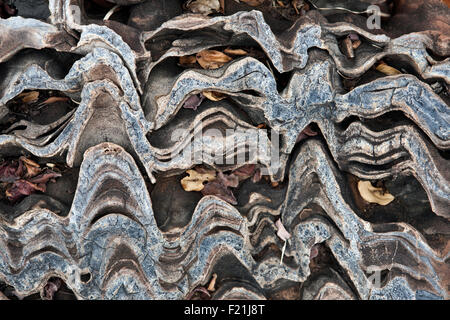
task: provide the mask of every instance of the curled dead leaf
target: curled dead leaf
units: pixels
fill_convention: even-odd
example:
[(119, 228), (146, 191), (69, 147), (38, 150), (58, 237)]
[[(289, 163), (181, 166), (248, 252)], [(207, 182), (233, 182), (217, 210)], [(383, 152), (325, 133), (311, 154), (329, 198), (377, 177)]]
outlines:
[(183, 66), (189, 66), (195, 64), (197, 61), (196, 57), (192, 55), (188, 56), (183, 56), (179, 57), (179, 64), (181, 64)]
[(352, 42), (352, 47), (353, 49), (357, 49), (361, 44), (361, 41), (359, 40), (355, 40), (357, 41)]
[(45, 105), (46, 105), (58, 102), (64, 102), (69, 100), (69, 98), (67, 97), (51, 97), (40, 103), (40, 106)]
[(240, 2), (242, 2), (250, 6), (257, 6), (261, 5), (266, 1), (264, 0), (240, 0)]
[(236, 188), (239, 184), (239, 177), (233, 173), (229, 175), (219, 172), (215, 180), (207, 183), (202, 191), (201, 191), (203, 195), (213, 195), (231, 204), (236, 205), (237, 201), (233, 193), (230, 188)]
[(196, 110), (199, 105), (201, 104), (205, 97), (202, 93), (198, 94), (195, 94), (191, 96), (184, 102), (183, 107), (183, 108)]
[(215, 291), (215, 286), (217, 278), (217, 274), (215, 272), (212, 276), (212, 278), (207, 288), (207, 290), (213, 292), (211, 291)]
[(280, 266), (283, 262), (283, 259), (286, 247), (287, 241), (291, 236), (289, 232), (286, 230), (281, 221), (281, 219), (278, 219), (275, 223), (276, 226), (278, 230), (277, 232), (277, 236), (281, 238), (284, 242), (280, 259)]
[(215, 180), (216, 176), (216, 172), (213, 170), (205, 170), (205, 172), (198, 172), (195, 170), (189, 170), (185, 171), (190, 175), (181, 179), (181, 184), (184, 190), (189, 192), (192, 191), (200, 191), (204, 189), (204, 182), (207, 182)]
[(396, 198), (388, 192), (384, 192), (383, 188), (379, 188), (372, 186), (371, 182), (369, 181), (359, 181), (358, 184), (358, 190), (362, 198), (366, 201), (370, 203), (376, 203), (384, 206), (388, 204), (394, 200)]
[(18, 200), (24, 196), (32, 194), (33, 192), (38, 191), (45, 192), (46, 188), (45, 187), (45, 183), (44, 185), (40, 184), (36, 184), (26, 180), (21, 179), (14, 181), (14, 182), (11, 187), (7, 189), (5, 193), (9, 201), (14, 202)]
[(39, 168), (40, 167), (39, 164), (38, 164), (32, 160), (27, 158), (23, 156), (22, 156), (18, 159), (23, 162), (24, 162), (25, 165), (29, 165), (30, 166)]
[(24, 168), (23, 164), (20, 160), (17, 164), (17, 162), (3, 162), (0, 166), (0, 182), (5, 182), (9, 183), (13, 182), (21, 177), (23, 173)]
[(381, 62), (377, 65), (376, 70), (385, 74), (389, 76), (394, 75), (402, 74), (400, 71), (390, 66), (383, 62)]
[(199, 292), (200, 296), (204, 295), (208, 300), (211, 296), (211, 295), (207, 289), (203, 287), (197, 287), (189, 293), (186, 297), (185, 299), (187, 300), (191, 300), (197, 292), (198, 294)]
[(28, 180), (33, 183), (43, 184), (45, 184), (50, 180), (59, 177), (61, 177), (61, 174), (53, 171), (49, 169), (45, 169), (45, 171), (37, 176), (34, 177)]
[(315, 244), (311, 247), (310, 254), (310, 259), (313, 259), (318, 256), (319, 252), (319, 248), (320, 246), (319, 244)]
[(222, 100), (226, 98), (226, 95), (222, 93), (214, 91), (203, 91), (202, 94), (208, 99), (212, 101), (218, 101)]
[(278, 219), (275, 223), (276, 226), (278, 231), (277, 232), (277, 236), (281, 238), (284, 241), (288, 240), (291, 236), (291, 234), (286, 230), (281, 221), (281, 219)]
[(240, 180), (244, 180), (252, 176), (253, 176), (254, 172), (255, 172), (256, 166), (255, 164), (247, 164), (233, 171), (233, 174), (237, 176)]
[(257, 129), (263, 129), (267, 128), (267, 125), (265, 123), (261, 123), (257, 125)]
[(43, 294), (44, 292), (44, 299), (49, 300), (53, 300), (54, 295), (60, 288), (62, 283), (61, 279), (57, 278), (55, 279), (50, 279), (45, 286), (44, 289)]
[(219, 51), (215, 50), (203, 50), (196, 54), (197, 63), (198, 62), (202, 68), (207, 69), (216, 69), (221, 67), (226, 63), (232, 60), (232, 58), (225, 54)]
[(299, 134), (296, 140), (296, 144), (297, 143), (307, 138), (313, 136), (315, 136), (319, 133), (315, 131), (314, 132), (313, 128), (309, 125), (303, 129)]
[(355, 57), (354, 52), (352, 40), (348, 37), (346, 37), (343, 41), (343, 49), (346, 56), (351, 59)]
[(40, 173), (41, 170), (39, 165), (33, 161), (23, 156), (18, 159), (23, 162), (25, 166), (27, 173), (26, 171), (25, 177), (33, 177)]
[(232, 55), (238, 55), (238, 56), (242, 55), (246, 55), (248, 54), (247, 51), (246, 51), (242, 49), (236, 49), (226, 48), (224, 51), (224, 53)]
[(220, 12), (224, 10), (221, 8), (221, 4), (219, 0), (189, 0), (186, 4), (186, 8), (190, 11), (194, 13), (198, 13), (206, 15), (208, 15), (216, 12)]
[(37, 101), (39, 97), (39, 92), (37, 91), (32, 91), (28, 92), (25, 92), (20, 94), (18, 97), (21, 98), (22, 102), (27, 103), (31, 103)]

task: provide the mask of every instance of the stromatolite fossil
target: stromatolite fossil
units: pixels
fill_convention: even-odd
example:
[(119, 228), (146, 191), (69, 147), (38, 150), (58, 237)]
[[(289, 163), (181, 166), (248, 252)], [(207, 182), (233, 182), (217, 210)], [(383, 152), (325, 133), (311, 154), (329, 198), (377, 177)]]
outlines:
[[(261, 1), (261, 6), (251, 6), (244, 1), (226, 0), (222, 9), (192, 14), (193, 2), (140, 0), (111, 1), (52, 0), (36, 2), (35, 15), (20, 1), (0, 1), (0, 164), (0, 299), (13, 299), (36, 295), (46, 299), (67, 296), (80, 299), (448, 299), (450, 284), (449, 252), (450, 186), (449, 158), (450, 138), (450, 52), (449, 39), (450, 9), (441, 1), (298, 1)], [(382, 12), (381, 28), (371, 30), (366, 22), (370, 14), (364, 8), (376, 4)], [(422, 13), (438, 22), (427, 25), (404, 18)]]

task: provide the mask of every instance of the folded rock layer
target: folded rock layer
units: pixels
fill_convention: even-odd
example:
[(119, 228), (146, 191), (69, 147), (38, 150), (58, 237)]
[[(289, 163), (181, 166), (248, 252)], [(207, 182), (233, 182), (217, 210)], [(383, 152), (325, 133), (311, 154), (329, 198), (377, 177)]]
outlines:
[[(154, 1), (117, 1), (113, 4), (74, 0), (49, 0), (47, 17), (14, 16), (0, 19), (0, 287), (0, 300), (38, 296), (49, 300), (49, 284), (75, 299), (448, 299), (450, 286), (449, 249), (450, 232), (449, 213), (450, 84), (449, 29), (410, 27), (408, 33), (392, 32), (392, 25), (405, 14), (400, 11), (387, 21), (388, 31), (369, 29), (360, 22), (370, 1), (356, 2), (347, 8), (335, 8), (326, 1), (314, 1), (311, 5), (293, 9), (269, 6), (254, 7), (223, 1), (228, 9), (213, 15), (181, 13), (186, 7), (168, 9), (160, 5), (147, 17), (139, 8), (151, 8)], [(450, 9), (435, 1), (433, 14), (448, 25)], [(217, 50), (215, 66), (204, 68), (205, 50)], [(273, 18), (281, 15), (286, 21), (277, 26)], [(54, 170), (57, 174), (47, 179), (40, 177)], [(12, 200), (11, 189), (21, 194)], [(405, 5), (398, 10), (413, 10)]]

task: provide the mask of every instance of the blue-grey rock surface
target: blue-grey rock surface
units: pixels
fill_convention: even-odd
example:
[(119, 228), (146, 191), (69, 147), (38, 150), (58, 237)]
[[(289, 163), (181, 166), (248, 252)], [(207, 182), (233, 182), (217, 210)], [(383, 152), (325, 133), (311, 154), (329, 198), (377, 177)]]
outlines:
[[(152, 0), (120, 0), (87, 4), (80, 0), (48, 0), (48, 6), (32, 13), (24, 1), (16, 1), (14, 16), (0, 19), (0, 299), (22, 299), (38, 292), (42, 299), (58, 298), (63, 292), (78, 299), (449, 299), (450, 181), (449, 160), (450, 138), (450, 29), (440, 30), (434, 25), (395, 37), (392, 33), (370, 30), (358, 22), (370, 1), (342, 2), (344, 7), (336, 9), (325, 1), (313, 1), (311, 8), (252, 7), (227, 14), (227, 9), (212, 16), (191, 13), (161, 5), (148, 17), (138, 10), (152, 6)], [(43, 186), (28, 176), (12, 177), (7, 164), (25, 158), (61, 174)], [(199, 53), (209, 49), (225, 52), (231, 48), (247, 50), (244, 55), (232, 55), (216, 68), (201, 68)], [(188, 171), (215, 176), (199, 190), (188, 191), (182, 181)], [(11, 201), (10, 183), (29, 178), (38, 193), (25, 192), (19, 201)], [(389, 204), (367, 200), (361, 188), (363, 181), (371, 181), (372, 193), (383, 198), (388, 192), (394, 198)], [(300, 13), (282, 33), (264, 9), (289, 17)], [(334, 22), (332, 15), (350, 13), (354, 22)], [(445, 21), (450, 24), (450, 8), (437, 5)], [(49, 295), (49, 286), (55, 286), (55, 278), (65, 283)], [(346, 54), (343, 46), (350, 39), (353, 56)], [(230, 11), (239, 1), (224, 1)], [(194, 64), (181, 63), (186, 55), (194, 59)], [(223, 163), (224, 158), (243, 160)], [(272, 161), (274, 149), (279, 161)], [(35, 92), (39, 98), (28, 102)]]

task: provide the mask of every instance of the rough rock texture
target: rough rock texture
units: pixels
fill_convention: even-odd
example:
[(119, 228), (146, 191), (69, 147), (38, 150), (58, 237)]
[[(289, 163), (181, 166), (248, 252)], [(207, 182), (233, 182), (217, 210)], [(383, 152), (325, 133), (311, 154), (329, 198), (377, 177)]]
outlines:
[[(61, 163), (68, 168), (46, 193), (36, 193), (13, 205), (0, 196), (0, 300), (22, 298), (38, 293), (44, 299), (50, 282), (56, 277), (63, 280), (65, 290), (77, 299), (182, 299), (202, 296), (193, 291), (207, 285), (216, 273), (216, 290), (210, 292), (211, 299), (448, 299), (450, 284), (449, 250), (450, 230), (450, 178), (449, 167), (450, 131), (450, 53), (448, 27), (450, 9), (438, 3), (427, 14), (441, 19), (428, 29), (413, 25), (404, 32), (392, 31), (394, 20), (389, 20), (387, 32), (372, 32), (357, 24), (357, 18), (337, 20), (326, 1), (318, 1), (280, 32), (266, 12), (231, 3), (222, 15), (207, 16), (182, 12), (181, 1), (121, 0), (91, 4), (76, 0), (49, 0), (47, 16), (42, 8), (34, 15), (17, 0), (18, 16), (0, 19), (0, 160), (26, 155), (42, 162)], [(255, 167), (233, 190), (237, 205), (231, 205), (217, 196), (185, 191), (179, 185), (185, 171), (199, 164), (191, 156), (192, 150), (200, 150), (202, 166), (228, 173)], [(182, 68), (177, 59), (206, 49), (237, 47), (260, 54), (236, 57), (218, 69)], [(53, 118), (26, 117), (14, 111), (12, 105), (30, 91), (63, 95), (68, 104), (52, 104)], [(367, 180), (388, 190), (396, 199), (385, 207), (364, 201), (358, 193), (358, 180)], [(203, 101), (196, 111), (183, 107), (187, 99), (208, 90), (226, 95), (225, 100)], [(268, 147), (239, 163), (225, 164), (217, 162), (217, 156), (240, 157), (239, 148), (250, 149), (264, 142)], [(362, 41), (351, 59), (341, 49), (342, 39), (350, 35)], [(373, 70), (381, 60), (394, 63), (400, 74), (388, 75)], [(223, 133), (232, 128), (234, 133), (214, 138), (196, 139), (208, 127)], [(354, 1), (348, 12), (364, 12), (368, 4), (384, 1)], [(277, 235), (278, 218), (291, 236), (286, 242)], [(401, 19), (413, 8), (400, 1), (396, 15)], [(120, 8), (107, 22), (101, 19), (116, 3)], [(270, 150), (278, 146), (280, 159), (274, 167)], [(222, 146), (232, 142), (238, 147), (225, 156)], [(264, 125), (269, 131), (259, 131), (257, 140), (247, 135)], [(260, 169), (267, 169), (267, 179), (256, 178)], [(423, 1), (416, 0), (418, 10), (426, 10)], [(155, 5), (155, 11), (148, 16), (142, 12)], [(175, 140), (169, 138), (178, 130), (184, 130)]]

